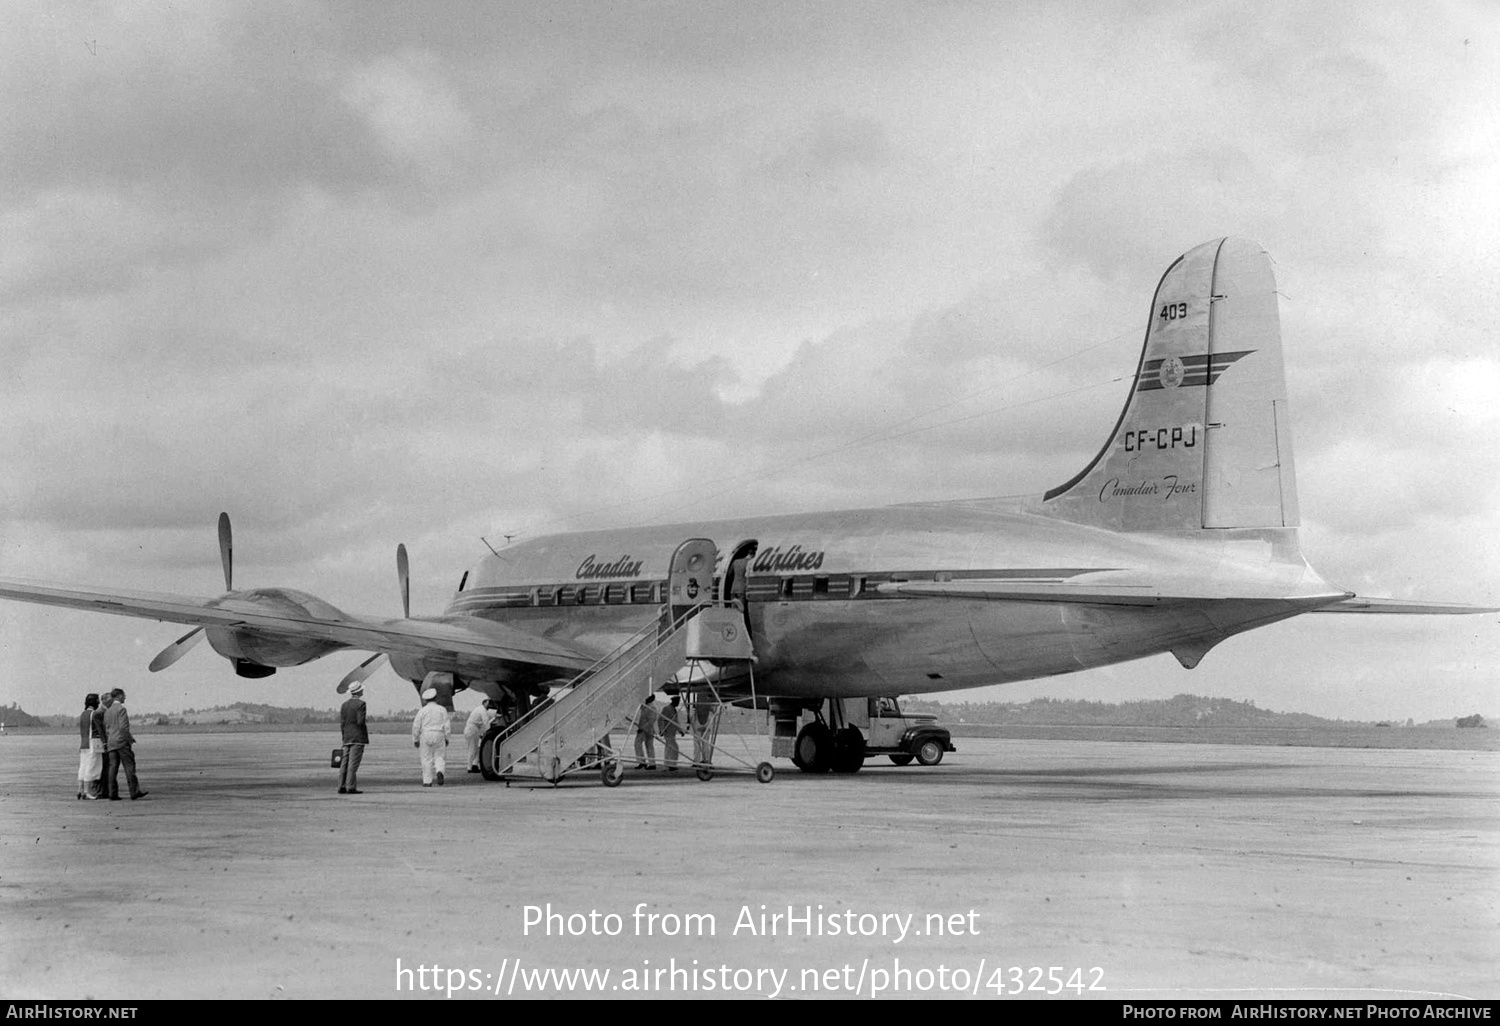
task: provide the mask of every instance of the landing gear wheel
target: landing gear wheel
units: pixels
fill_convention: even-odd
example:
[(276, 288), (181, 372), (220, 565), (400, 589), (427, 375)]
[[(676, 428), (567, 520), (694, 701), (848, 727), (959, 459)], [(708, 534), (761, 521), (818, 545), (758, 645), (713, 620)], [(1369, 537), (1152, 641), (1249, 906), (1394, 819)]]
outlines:
[(601, 782), (607, 787), (617, 787), (622, 782), (624, 773), (624, 766), (617, 760), (600, 763)]
[(863, 766), (865, 754), (865, 739), (857, 727), (846, 727), (839, 731), (835, 738), (831, 761), (831, 768), (834, 772), (846, 774), (857, 772)]
[(695, 772), (698, 779), (705, 782), (710, 781), (713, 776), (713, 769), (706, 767), (699, 767)]
[(910, 764), (915, 757), (909, 753), (901, 753), (899, 754), (890, 754), (888, 757), (892, 763), (898, 766), (905, 766)]
[(757, 781), (763, 784), (769, 783), (774, 779), (775, 771), (771, 763), (767, 762), (760, 762), (756, 768), (756, 777)]
[(931, 766), (939, 764), (943, 760), (944, 749), (941, 743), (932, 739), (921, 741), (916, 751), (916, 759), (922, 766)]
[(819, 721), (805, 725), (799, 733), (795, 743), (793, 761), (805, 773), (826, 773), (831, 768), (834, 746), (834, 737), (832, 731), (824, 724)]
[(485, 781), (498, 781), (502, 779), (494, 764), (498, 738), (501, 732), (497, 729), (486, 734), (481, 741), (479, 756), (479, 762), (482, 776)]

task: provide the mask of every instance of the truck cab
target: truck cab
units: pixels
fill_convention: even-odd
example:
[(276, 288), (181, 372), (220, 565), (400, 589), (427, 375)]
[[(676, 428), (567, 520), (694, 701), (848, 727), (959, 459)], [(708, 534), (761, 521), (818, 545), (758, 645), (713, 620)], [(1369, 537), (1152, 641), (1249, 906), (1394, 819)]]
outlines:
[(898, 699), (891, 697), (871, 697), (866, 700), (868, 720), (865, 750), (866, 756), (886, 754), (895, 765), (909, 765), (914, 759), (921, 765), (935, 765), (941, 762), (945, 753), (955, 751), (948, 728), (939, 725), (934, 714), (908, 712), (901, 709)]

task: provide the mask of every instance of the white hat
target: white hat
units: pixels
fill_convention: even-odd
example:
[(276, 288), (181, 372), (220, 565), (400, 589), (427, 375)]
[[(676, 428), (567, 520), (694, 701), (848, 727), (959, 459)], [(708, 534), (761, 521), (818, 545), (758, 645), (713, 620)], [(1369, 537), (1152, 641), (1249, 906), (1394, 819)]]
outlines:
[(351, 695), (357, 696), (362, 694), (364, 689), (362, 683), (356, 682), (350, 686), (348, 690)]
[(421, 693), (421, 698), (425, 701), (430, 701), (436, 699), (438, 693), (436, 688), (429, 688)]

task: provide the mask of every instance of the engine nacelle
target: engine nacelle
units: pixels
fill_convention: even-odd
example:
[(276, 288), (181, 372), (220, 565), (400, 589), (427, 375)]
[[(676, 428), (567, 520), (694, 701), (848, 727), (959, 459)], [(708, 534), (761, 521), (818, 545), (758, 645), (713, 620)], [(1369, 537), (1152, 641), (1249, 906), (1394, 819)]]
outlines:
[[(268, 676), (277, 667), (301, 665), (346, 647), (340, 643), (284, 636), (248, 628), (209, 627), (205, 631), (210, 644), (217, 653), (233, 662), (239, 675), (247, 677)], [(231, 593), (213, 602), (214, 606), (225, 610), (327, 619), (343, 619), (343, 613), (323, 600), (297, 590), (281, 588), (265, 588)]]

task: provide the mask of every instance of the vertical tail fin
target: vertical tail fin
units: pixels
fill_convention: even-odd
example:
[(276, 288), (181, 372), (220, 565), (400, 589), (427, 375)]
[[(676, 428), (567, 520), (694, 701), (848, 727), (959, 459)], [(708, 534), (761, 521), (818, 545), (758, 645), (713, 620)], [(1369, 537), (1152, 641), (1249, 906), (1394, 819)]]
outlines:
[(1141, 357), (1128, 399), (1108, 443), (1078, 475), (1044, 495), (1042, 511), (1071, 521), (1127, 531), (1297, 526), (1298, 515), (1275, 283), (1268, 256), (1256, 243), (1230, 238), (1204, 244), (1183, 255), (1168, 268), (1156, 290)]

